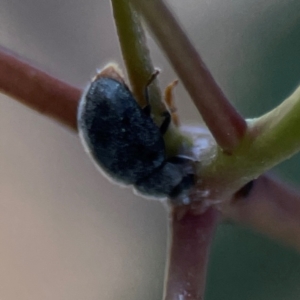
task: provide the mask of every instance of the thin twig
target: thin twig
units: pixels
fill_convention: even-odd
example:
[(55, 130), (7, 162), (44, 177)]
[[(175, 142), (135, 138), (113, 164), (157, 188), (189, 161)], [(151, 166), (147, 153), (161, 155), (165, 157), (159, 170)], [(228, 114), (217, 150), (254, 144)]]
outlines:
[(233, 198), (232, 204), (223, 211), (225, 216), (239, 223), (247, 226), (256, 229), (257, 231), (293, 247), (300, 251), (300, 195), (281, 183), (269, 177), (264, 175), (255, 180), (253, 187), (246, 197), (238, 198)]
[(239, 144), (246, 130), (246, 123), (227, 99), (217, 84), (207, 68), (205, 64), (175, 18), (164, 3), (160, 0), (132, 0), (132, 2), (140, 11), (173, 66), (202, 116), (204, 120), (220, 147), (229, 152), (235, 149)]
[[(251, 121), (249, 128), (249, 133), (252, 137), (251, 146), (249, 150), (256, 160), (264, 162), (262, 163), (271, 167), (288, 158), (300, 151), (300, 133), (299, 129), (300, 123), (300, 89), (299, 85), (294, 92), (279, 105), (272, 110), (262, 116)], [(249, 156), (250, 160), (255, 164), (254, 160)]]
[(76, 119), (78, 102), (81, 94), (81, 90), (57, 79), (19, 59), (9, 51), (3, 48), (0, 48), (0, 91), (29, 107), (43, 114), (53, 118), (74, 130), (77, 128), (77, 123)]
[(219, 219), (219, 214), (215, 209), (210, 209), (203, 214), (199, 215), (195, 215), (190, 211), (181, 215), (183, 208), (176, 208), (171, 214), (171, 220), (170, 224), (171, 230), (171, 234), (169, 259), (167, 271), (166, 286), (164, 300), (202, 300), (204, 296), (206, 277), (207, 266), (209, 255), (210, 247), (215, 228)]
[[(116, 28), (118, 33), (119, 41), (123, 57), (130, 82), (132, 91), (135, 96), (138, 103), (142, 106), (146, 105), (145, 92), (147, 84), (155, 71), (150, 55), (145, 34), (144, 29), (141, 23), (140, 16), (128, 0), (111, 0)], [(166, 109), (165, 105), (163, 104), (161, 92), (158, 83), (158, 75), (147, 88), (151, 106), (151, 114), (156, 124), (160, 125), (163, 122), (162, 117)], [(167, 132), (164, 136), (164, 138), (168, 155), (176, 155), (182, 146), (183, 141), (185, 137), (181, 134), (177, 127), (171, 122)]]
[[(145, 90), (146, 84), (155, 70), (151, 60), (149, 51), (147, 44), (145, 33), (140, 20), (140, 17), (132, 7), (129, 1), (125, 0), (111, 0), (115, 23), (117, 30), (123, 58), (131, 85), (131, 89), (137, 100), (140, 105), (146, 105), (145, 98)], [(160, 90), (157, 83), (157, 79), (156, 78), (149, 88), (152, 109), (160, 114), (165, 109), (162, 104)]]

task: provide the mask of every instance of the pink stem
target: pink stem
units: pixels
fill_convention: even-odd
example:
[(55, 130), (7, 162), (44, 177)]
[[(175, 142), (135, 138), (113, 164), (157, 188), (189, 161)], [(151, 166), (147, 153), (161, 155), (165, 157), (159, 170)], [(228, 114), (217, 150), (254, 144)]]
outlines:
[(17, 58), (7, 50), (0, 48), (0, 91), (5, 94), (41, 113), (51, 117), (66, 125), (74, 130), (77, 128), (77, 123), (76, 119), (78, 102), (81, 94), (81, 90), (50, 76), (50, 75), (35, 68)]
[(182, 207), (172, 212), (171, 219), (171, 238), (169, 258), (167, 273), (165, 292), (164, 300), (199, 300), (203, 299), (205, 288), (207, 265), (210, 247), (214, 231), (218, 220), (219, 213), (215, 209), (210, 209), (201, 215), (195, 215), (190, 211), (181, 215)]
[(266, 176), (260, 176), (254, 183), (252, 190), (250, 190), (248, 196), (242, 197), (234, 198), (232, 204), (224, 212), (225, 217), (228, 217), (240, 223), (255, 229), (261, 233), (263, 233), (284, 243), (294, 247), (300, 251), (300, 196), (298, 192), (293, 191), (274, 179)]

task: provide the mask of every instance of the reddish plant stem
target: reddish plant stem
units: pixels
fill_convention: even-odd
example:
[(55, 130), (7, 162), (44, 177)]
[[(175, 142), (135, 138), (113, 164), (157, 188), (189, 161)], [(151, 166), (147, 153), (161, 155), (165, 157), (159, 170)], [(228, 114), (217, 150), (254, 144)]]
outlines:
[(228, 217), (241, 224), (243, 224), (256, 230), (297, 249), (300, 251), (300, 194), (292, 190), (281, 183), (265, 175), (260, 177), (255, 181), (252, 189), (251, 189), (246, 197), (233, 198), (232, 204), (223, 211), (225, 217)]
[(163, 1), (159, 0), (131, 0), (140, 11), (173, 66), (191, 97), (219, 146), (230, 153), (237, 147), (245, 132), (247, 126), (245, 121), (239, 114), (231, 103), (227, 99), (210, 73), (202, 59), (173, 15)]
[(0, 91), (29, 107), (43, 114), (53, 118), (74, 130), (77, 128), (77, 123), (76, 119), (78, 102), (81, 94), (81, 90), (57, 79), (52, 77), (46, 73), (39, 70), (22, 61), (8, 51), (0, 47)]
[[(20, 60), (4, 49), (0, 49), (0, 90), (15, 99), (34, 110), (38, 111), (52, 118), (76, 131), (76, 124), (77, 106), (81, 91), (77, 88), (69, 85), (52, 77)], [(253, 189), (247, 198), (243, 199), (237, 199), (233, 198), (232, 204), (223, 211), (224, 216), (230, 218), (240, 223), (244, 224), (280, 241), (290, 245), (300, 250), (300, 198), (299, 193), (294, 192), (284, 185), (266, 176), (261, 176), (256, 182)]]
[(210, 247), (215, 228), (217, 224), (219, 213), (215, 210), (211, 208), (202, 215), (194, 215), (191, 211), (187, 212), (182, 215), (182, 208), (175, 208), (171, 214), (171, 234), (170, 249), (165, 290), (164, 300), (202, 300), (204, 296), (206, 277), (207, 266)]

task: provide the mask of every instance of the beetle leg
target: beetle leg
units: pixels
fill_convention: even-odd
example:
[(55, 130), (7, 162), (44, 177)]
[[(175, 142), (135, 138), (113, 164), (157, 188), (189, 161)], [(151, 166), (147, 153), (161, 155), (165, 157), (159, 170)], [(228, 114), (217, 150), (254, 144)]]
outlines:
[(177, 155), (179, 156), (175, 156), (167, 158), (166, 160), (171, 163), (176, 164), (183, 164), (188, 163), (195, 160), (193, 160), (193, 159), (187, 156), (185, 156)]
[(195, 184), (196, 180), (194, 169), (192, 164), (189, 164), (194, 160), (191, 158), (187, 156), (183, 156), (179, 155), (179, 156), (170, 157), (165, 160), (164, 165), (169, 165), (171, 164), (180, 170), (181, 176), (181, 181), (178, 182), (177, 185), (173, 186), (172, 190), (168, 193), (169, 198), (174, 198), (178, 197), (181, 193), (190, 189)]
[[(146, 106), (142, 109), (147, 116), (151, 116), (151, 107), (149, 93), (149, 87), (151, 84), (156, 78), (160, 72), (159, 70), (155, 70), (155, 71), (151, 76), (148, 81), (145, 88), (145, 94)], [(164, 118), (164, 119), (160, 127), (160, 131), (163, 136), (166, 132), (171, 122), (171, 116), (170, 112), (166, 110), (166, 111), (161, 114)], [(170, 106), (171, 105), (173, 105), (172, 108), (174, 108), (173, 102), (172, 103), (171, 97), (171, 91), (173, 87), (174, 86), (175, 86), (177, 82), (175, 81), (166, 89), (170, 91), (165, 94), (170, 94), (169, 98), (168, 96)]]
[(170, 115), (169, 111), (166, 111), (162, 113), (162, 116), (165, 117), (165, 118), (162, 123), (160, 127), (160, 131), (162, 135), (164, 135), (168, 129), (169, 126), (171, 122), (171, 113)]
[(142, 109), (147, 116), (150, 116), (151, 114), (151, 109), (149, 93), (149, 87), (151, 84), (156, 78), (160, 72), (159, 70), (155, 70), (151, 76), (146, 84), (145, 90), (144, 93), (144, 97), (146, 101), (146, 105)]
[(148, 104), (142, 108), (143, 112), (148, 116), (150, 117), (151, 115), (151, 106)]
[(181, 181), (178, 185), (174, 187), (170, 194), (169, 193), (170, 198), (176, 198), (183, 190), (187, 190), (192, 187), (195, 183), (195, 178), (194, 174), (187, 174), (187, 175), (183, 177)]

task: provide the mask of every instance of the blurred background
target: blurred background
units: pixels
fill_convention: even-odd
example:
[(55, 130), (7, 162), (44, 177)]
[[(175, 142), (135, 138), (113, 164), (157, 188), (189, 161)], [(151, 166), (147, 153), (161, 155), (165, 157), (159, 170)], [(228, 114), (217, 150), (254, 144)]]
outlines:
[[(76, 134), (5, 96), (0, 96), (0, 299), (11, 300), (60, 300), (99, 299), (104, 300), (161, 299), (163, 282), (167, 234), (167, 215), (163, 206), (158, 202), (144, 200), (134, 195), (130, 189), (122, 189), (112, 184), (99, 174), (85, 153)], [(278, 104), (294, 90), (300, 81), (300, 0), (212, 0), (208, 1), (190, 0), (170, 0), (169, 3), (227, 95), (245, 117), (250, 118), (261, 115)], [(55, 0), (1, 0), (0, 21), (0, 44), (14, 51), (38, 67), (63, 80), (83, 88), (97, 69), (111, 60), (123, 65), (108, 0), (65, 1)], [(233, 300), (300, 299), (300, 255), (294, 251), (251, 231), (232, 224), (223, 224), (219, 228), (214, 242), (208, 277), (207, 300), (228, 299)], [(176, 89), (176, 100), (183, 123), (198, 124), (202, 121), (180, 84)], [(162, 88), (177, 77), (153, 40), (148, 38), (155, 65), (163, 70), (159, 78)], [(295, 187), (300, 183), (299, 155), (276, 168), (273, 173)]]

